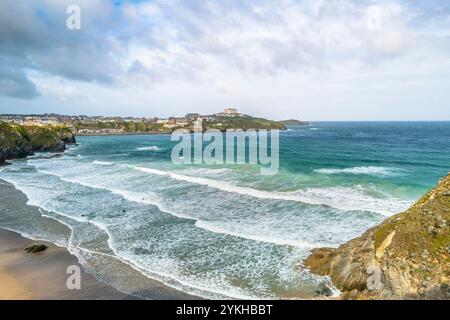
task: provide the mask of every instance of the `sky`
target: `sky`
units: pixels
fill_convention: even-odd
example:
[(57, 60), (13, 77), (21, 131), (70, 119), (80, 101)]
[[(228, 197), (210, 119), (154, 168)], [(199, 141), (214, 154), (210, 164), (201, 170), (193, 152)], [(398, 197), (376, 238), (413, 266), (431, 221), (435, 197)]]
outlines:
[[(152, 0), (146, 1), (102, 0), (0, 0), (0, 113), (48, 113), (158, 117), (181, 116), (189, 112), (208, 114), (218, 112), (227, 107), (234, 107), (247, 114), (274, 119), (331, 120), (450, 120), (450, 0), (411, 1), (401, 0), (378, 1), (310, 0), (221, 0)], [(72, 16), (66, 12), (70, 5), (78, 5), (81, 15), (81, 29), (68, 29), (66, 21)]]

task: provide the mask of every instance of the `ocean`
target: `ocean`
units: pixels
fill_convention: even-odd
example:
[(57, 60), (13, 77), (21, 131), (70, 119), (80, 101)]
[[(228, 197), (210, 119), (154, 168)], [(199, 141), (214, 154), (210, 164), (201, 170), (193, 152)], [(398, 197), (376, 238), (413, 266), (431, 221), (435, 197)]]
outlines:
[[(329, 279), (312, 274), (300, 264), (312, 248), (335, 247), (357, 236), (392, 215), (406, 209), (450, 171), (450, 122), (320, 122), (305, 126), (294, 126), (280, 133), (280, 167), (277, 175), (263, 177), (257, 165), (174, 165), (171, 160), (171, 151), (174, 144), (168, 135), (77, 137), (79, 145), (69, 147), (62, 157), (50, 159), (48, 154), (38, 154), (25, 160), (15, 160), (13, 165), (0, 169), (0, 178), (11, 183), (27, 196), (29, 204), (40, 208), (39, 214), (9, 210), (0, 205), (0, 226), (40, 239), (48, 240), (69, 248), (89, 271), (101, 279), (127, 292), (139, 292), (139, 277), (147, 277), (184, 292), (204, 298), (226, 298), (273, 299), (309, 298), (324, 294), (338, 295)], [(59, 228), (47, 222), (49, 217), (67, 227)]]

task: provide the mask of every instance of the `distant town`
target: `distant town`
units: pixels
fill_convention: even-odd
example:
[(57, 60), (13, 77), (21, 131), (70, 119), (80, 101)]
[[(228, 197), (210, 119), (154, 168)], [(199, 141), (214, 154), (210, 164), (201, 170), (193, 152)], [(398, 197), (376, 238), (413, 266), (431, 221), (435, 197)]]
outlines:
[(192, 130), (194, 122), (201, 120), (205, 128), (215, 128), (223, 131), (231, 128), (252, 129), (285, 129), (284, 123), (258, 118), (251, 117), (240, 112), (235, 108), (226, 108), (224, 111), (209, 115), (204, 115), (196, 113), (189, 113), (182, 117), (157, 118), (157, 117), (142, 118), (130, 117), (116, 117), (77, 115), (43, 114), (31, 115), (9, 114), (0, 114), (0, 121), (25, 126), (56, 126), (65, 125), (72, 129), (76, 134), (81, 135), (121, 134), (128, 133), (167, 133), (182, 128)]
[(234, 108), (227, 108), (222, 112), (211, 115), (203, 115), (196, 113), (189, 113), (182, 117), (174, 117), (164, 118), (152, 117), (148, 118), (124, 117), (89, 116), (85, 115), (63, 115), (51, 113), (49, 114), (24, 115), (18, 114), (0, 114), (0, 121), (25, 125), (56, 125), (65, 124), (70, 125), (79, 122), (86, 124), (102, 122), (106, 123), (111, 122), (151, 122), (161, 124), (167, 128), (181, 127), (188, 126), (190, 122), (198, 120), (215, 121), (219, 118), (224, 117), (242, 117), (244, 115)]

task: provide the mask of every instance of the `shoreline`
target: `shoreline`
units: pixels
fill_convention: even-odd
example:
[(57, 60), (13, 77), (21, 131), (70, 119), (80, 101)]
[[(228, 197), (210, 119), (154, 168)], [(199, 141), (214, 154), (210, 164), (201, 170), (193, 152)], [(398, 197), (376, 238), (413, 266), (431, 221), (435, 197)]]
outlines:
[[(2, 222), (0, 226), (0, 284), (6, 283), (7, 285), (0, 285), (0, 300), (130, 300), (186, 300), (201, 299), (170, 287), (157, 280), (151, 279), (116, 258), (109, 261), (109, 274), (105, 275), (93, 273), (84, 265), (80, 264), (80, 257), (70, 252), (68, 248), (46, 240), (34, 240), (33, 234), (25, 235)], [(12, 184), (0, 178), (0, 198), (2, 205), (0, 209), (0, 222), (8, 220), (8, 215), (17, 212), (25, 212), (25, 214), (37, 214), (42, 215), (38, 208), (27, 204), (28, 198)], [(70, 275), (66, 273), (68, 266), (79, 266), (81, 278), (81, 290), (68, 290), (65, 283)], [(43, 244), (48, 247), (45, 251), (37, 254), (24, 252), (25, 247), (34, 244)], [(52, 224), (52, 228), (67, 229), (67, 226), (52, 218), (44, 218), (47, 224)], [(122, 278), (126, 280), (126, 284), (119, 286)], [(38, 235), (34, 239), (39, 239)]]

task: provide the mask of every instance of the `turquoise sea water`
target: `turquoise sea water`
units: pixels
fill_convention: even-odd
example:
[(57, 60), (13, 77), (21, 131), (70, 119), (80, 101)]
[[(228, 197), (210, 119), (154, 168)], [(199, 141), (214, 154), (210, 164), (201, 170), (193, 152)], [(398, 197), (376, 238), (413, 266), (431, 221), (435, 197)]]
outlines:
[[(382, 221), (387, 217), (406, 208), (450, 171), (450, 122), (350, 122), (324, 123), (291, 128), (280, 134), (280, 170), (276, 176), (262, 176), (258, 167), (247, 165), (209, 166), (188, 166), (174, 165), (170, 158), (172, 143), (169, 135), (83, 137), (60, 158), (46, 159), (49, 155), (39, 154), (27, 160), (18, 160), (0, 172), (0, 178), (12, 183), (28, 197), (29, 203), (42, 208), (41, 215), (30, 216), (5, 212), (0, 213), (0, 226), (67, 245), (94, 274), (125, 290), (133, 291), (133, 282), (125, 277), (108, 277), (104, 257), (108, 257), (108, 265), (115, 259), (123, 261), (146, 277), (150, 277), (182, 291), (208, 298), (276, 298), (311, 297), (326, 291), (336, 292), (327, 279), (313, 275), (301, 266), (301, 262), (312, 248), (326, 246), (336, 247)], [(70, 227), (71, 232), (66, 234), (45, 224), (42, 215), (55, 219)]]

